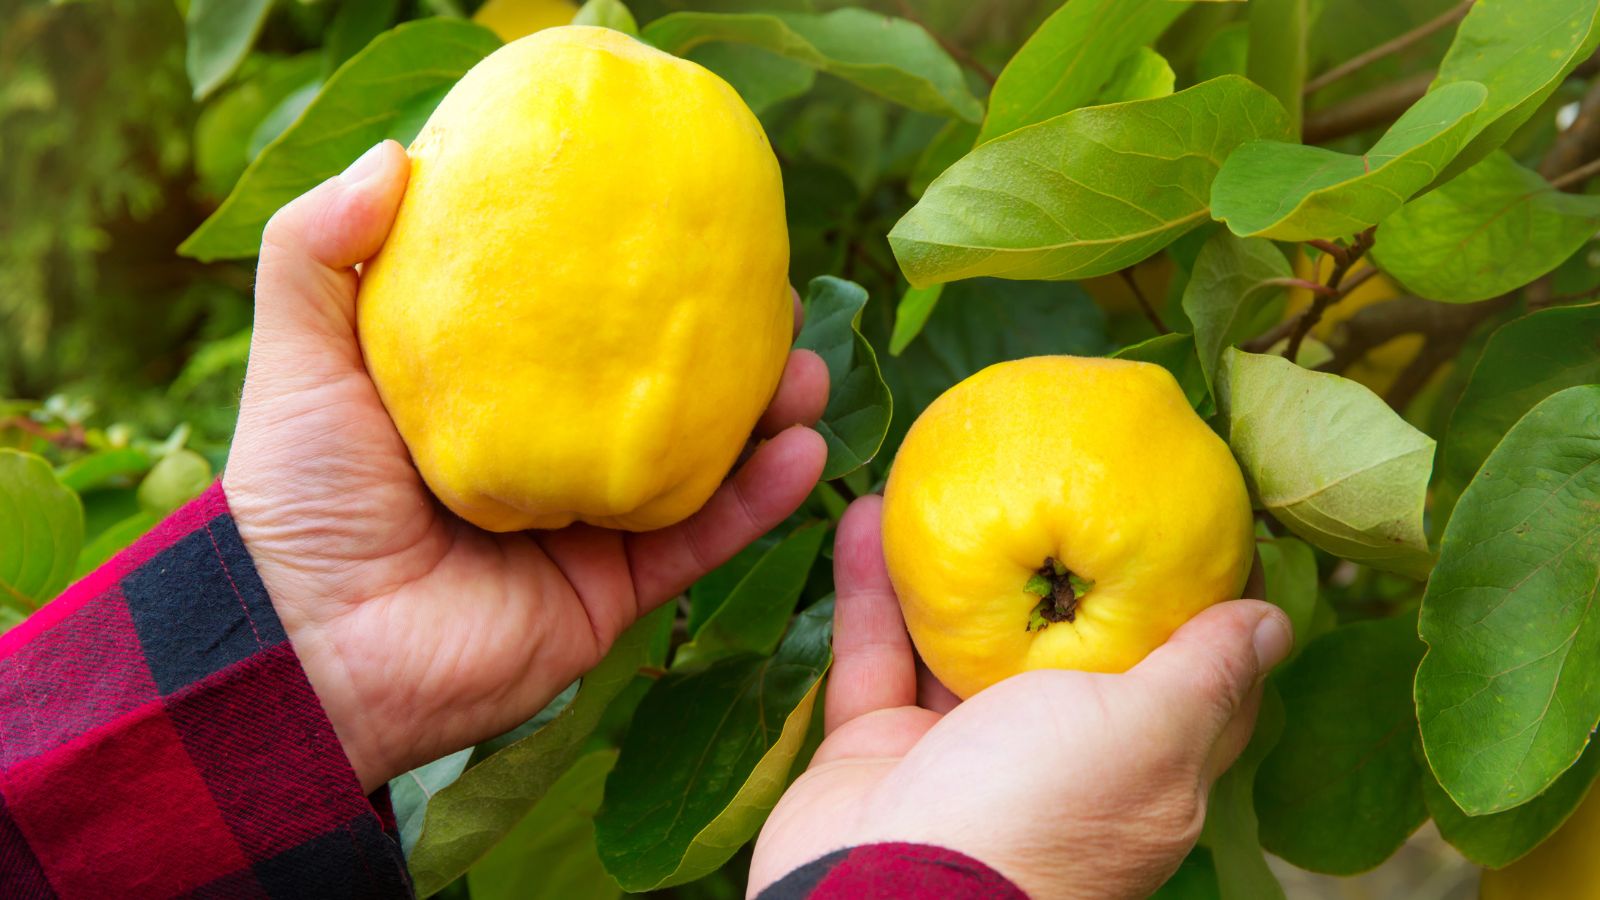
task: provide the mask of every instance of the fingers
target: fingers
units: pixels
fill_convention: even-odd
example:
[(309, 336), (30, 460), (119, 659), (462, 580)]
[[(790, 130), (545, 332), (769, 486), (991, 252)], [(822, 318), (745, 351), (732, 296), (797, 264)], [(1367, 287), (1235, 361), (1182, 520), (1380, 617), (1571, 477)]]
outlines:
[(776, 394), (756, 426), (756, 434), (760, 437), (769, 437), (793, 425), (813, 425), (820, 419), (828, 401), (829, 375), (825, 362), (815, 353), (809, 350), (796, 350), (791, 352)]
[(373, 147), (342, 173), (287, 204), (274, 215), (264, 232), (258, 269), (255, 342), (252, 353), (253, 367), (259, 351), (263, 363), (277, 358), (297, 374), (331, 364), (359, 364), (354, 335), (354, 306), (357, 278), (353, 267), (376, 253), (387, 236), (405, 188), (410, 166), (403, 148), (391, 140)]
[(794, 425), (759, 447), (733, 478), (724, 483), (701, 510), (688, 519), (665, 529), (628, 536), (627, 552), (642, 616), (723, 562), (775, 526), (800, 506), (820, 477), (827, 450), (822, 437), (808, 428)]
[(918, 687), (917, 692), (917, 705), (940, 714), (947, 713), (960, 704), (960, 698), (951, 691), (919, 660), (917, 664)]
[(827, 685), (825, 704), (825, 733), (830, 733), (844, 724), (878, 710), (916, 705), (918, 684), (915, 656), (884, 561), (881, 538), (882, 497), (866, 496), (852, 503), (839, 523), (834, 555), (835, 589), (834, 660)]
[[(1187, 745), (1206, 749), (1208, 767), (1213, 775), (1226, 767), (1243, 747), (1253, 720), (1252, 701), (1265, 674), (1288, 655), (1293, 641), (1287, 618), (1275, 607), (1260, 601), (1243, 600), (1217, 604), (1190, 621), (1128, 674), (1140, 691), (1156, 699), (1169, 723), (1179, 729)], [(1244, 725), (1231, 725), (1242, 718)]]

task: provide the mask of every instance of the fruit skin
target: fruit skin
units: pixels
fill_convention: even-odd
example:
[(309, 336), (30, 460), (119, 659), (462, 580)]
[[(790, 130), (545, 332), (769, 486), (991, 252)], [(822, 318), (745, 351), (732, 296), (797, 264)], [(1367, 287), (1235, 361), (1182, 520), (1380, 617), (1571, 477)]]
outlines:
[(578, 10), (578, 6), (570, 0), (487, 0), (473, 15), (473, 21), (491, 29), (505, 42), (510, 42), (547, 28), (570, 24)]
[[(1039, 667), (1121, 672), (1133, 666), (1195, 614), (1216, 602), (1239, 597), (1253, 560), (1252, 511), (1243, 477), (1224, 442), (1193, 412), (1171, 374), (1157, 365), (1132, 361), (1054, 356), (1005, 362), (984, 369), (947, 391), (920, 415), (898, 452), (885, 492), (883, 539), (888, 568), (916, 647), (934, 675), (959, 696), (967, 697), (1011, 675)], [(1040, 599), (1023, 588), (1049, 556), (1094, 583), (1077, 608), (1076, 618), (1027, 631), (1030, 614)]]
[(1600, 845), (1600, 791), (1591, 789), (1589, 794), (1560, 828), (1539, 847), (1510, 865), (1500, 870), (1484, 870), (1480, 887), (1480, 900), (1600, 900), (1600, 856), (1596, 856), (1596, 847)]
[(466, 520), (492, 531), (562, 527), (576, 520), (633, 531), (664, 528), (699, 509), (731, 468), (783, 372), (793, 328), (783, 196), (778, 165), (760, 125), (732, 88), (706, 70), (607, 28), (568, 26), (544, 30), (496, 51), (468, 73), (447, 95), (412, 145), (410, 181), (390, 237), (362, 275), (357, 324), (368, 369), (420, 472), (439, 499)]

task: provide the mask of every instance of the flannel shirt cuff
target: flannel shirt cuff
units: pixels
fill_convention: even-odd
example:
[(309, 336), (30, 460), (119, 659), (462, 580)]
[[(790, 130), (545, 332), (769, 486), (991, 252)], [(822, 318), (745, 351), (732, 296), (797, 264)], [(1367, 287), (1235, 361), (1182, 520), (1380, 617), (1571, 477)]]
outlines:
[(1027, 900), (1026, 895), (1003, 876), (981, 862), (956, 851), (935, 846), (905, 843), (876, 843), (840, 850), (803, 865), (762, 891), (756, 900)]
[(235, 527), (219, 483), (0, 639), (0, 896), (25, 898), (152, 897), (405, 897), (411, 892), (385, 791), (367, 799), (299, 662)]

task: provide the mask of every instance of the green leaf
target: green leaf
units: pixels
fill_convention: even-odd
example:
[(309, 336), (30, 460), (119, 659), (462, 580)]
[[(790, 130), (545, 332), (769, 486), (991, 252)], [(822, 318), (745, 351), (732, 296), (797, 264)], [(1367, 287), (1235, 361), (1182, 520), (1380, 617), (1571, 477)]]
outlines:
[(780, 102), (803, 94), (810, 90), (815, 81), (816, 71), (810, 67), (751, 45), (720, 42), (697, 46), (684, 57), (708, 69), (730, 83), (753, 112), (760, 113)]
[(741, 653), (771, 654), (782, 637), (830, 526), (825, 522), (813, 522), (800, 526), (761, 556), (727, 596), (694, 632), (690, 641), (679, 648), (673, 666), (699, 666)]
[(1120, 63), (1097, 98), (1097, 105), (1158, 98), (1171, 95), (1175, 90), (1176, 76), (1167, 60), (1159, 53), (1149, 47), (1140, 47)]
[(1254, 732), (1249, 743), (1234, 763), (1212, 786), (1200, 843), (1210, 849), (1221, 898), (1225, 900), (1271, 900), (1285, 897), (1282, 887), (1268, 866), (1262, 850), (1259, 824), (1254, 801), (1254, 787), (1259, 768), (1279, 739), (1285, 724), (1285, 709), (1277, 691), (1270, 684), (1263, 692)]
[(548, 724), (466, 770), (460, 777), (432, 794), (416, 844), (407, 857), (418, 896), (428, 896), (452, 882), (501, 840), (539, 801), (576, 760), (609, 703), (631, 683), (641, 666), (660, 665), (652, 650), (656, 633), (673, 615), (670, 604), (639, 621), (619, 638), (603, 661), (583, 678), (576, 696)]
[(643, 39), (663, 50), (682, 56), (701, 44), (722, 41), (753, 45), (851, 82), (868, 91), (912, 109), (976, 121), (982, 114), (982, 105), (968, 90), (962, 71), (926, 30), (911, 22), (848, 7), (824, 14), (678, 12), (658, 18), (643, 29)]
[(323, 43), (323, 75), (327, 76), (393, 24), (399, 5), (399, 0), (359, 0), (341, 4), (328, 26)]
[(80, 494), (119, 481), (126, 483), (131, 477), (143, 475), (152, 466), (148, 454), (131, 446), (95, 451), (60, 467), (56, 473), (63, 486)]
[(1303, 115), (1303, 91), (1307, 67), (1307, 41), (1311, 17), (1309, 0), (1252, 0), (1249, 10), (1246, 70), (1251, 80), (1268, 90), (1283, 106), (1289, 115), (1291, 136), (1298, 139)]
[(1423, 511), (1435, 442), (1411, 426), (1367, 388), (1336, 375), (1308, 371), (1280, 357), (1227, 350), (1216, 385), (1228, 428), (1229, 441), (1254, 495), (1271, 514), (1301, 538), (1339, 557), (1419, 579), (1426, 576), (1432, 560), (1423, 526)]
[(472, 900), (612, 900), (621, 896), (621, 890), (606, 872), (596, 852), (593, 818), (601, 803), (605, 780), (616, 760), (616, 750), (599, 750), (582, 757), (552, 786), (547, 794), (501, 843), (469, 871), (467, 878)]
[(236, 85), (207, 103), (196, 122), (194, 137), (194, 167), (206, 194), (220, 197), (227, 193), (250, 162), (252, 137), (265, 118), (291, 94), (318, 79), (323, 64), (316, 53), (307, 53), (287, 58), (259, 56), (240, 74)]
[(1208, 386), (1214, 382), (1219, 358), (1225, 348), (1261, 332), (1282, 319), (1288, 296), (1282, 281), (1293, 277), (1293, 270), (1282, 251), (1268, 240), (1240, 238), (1220, 228), (1203, 246), (1183, 294), (1182, 307), (1192, 323), (1198, 359)]
[(1197, 80), (1205, 80), (1230, 74), (1247, 75), (1250, 40), (1249, 22), (1234, 22), (1215, 31), (1206, 42), (1195, 64)]
[(828, 445), (828, 457), (822, 476), (824, 480), (839, 478), (870, 462), (880, 449), (892, 415), (892, 396), (882, 377), (873, 348), (859, 332), (861, 312), (867, 301), (867, 294), (858, 284), (829, 276), (821, 276), (811, 281), (805, 303), (806, 323), (794, 346), (819, 353), (828, 366), (830, 378), (830, 397), (822, 418), (816, 427)]
[(1276, 100), (1243, 78), (1228, 75), (1164, 98), (1080, 109), (1007, 134), (979, 146), (936, 179), (915, 206), (896, 224), (888, 237), (903, 271), (915, 287), (987, 274), (1018, 279), (1080, 279), (1113, 272), (1147, 258), (1209, 219), (1210, 182), (1233, 148), (1248, 141), (1286, 136), (1288, 122)]
[(610, 28), (637, 37), (639, 32), (635, 17), (621, 0), (587, 0), (571, 20), (572, 25), (590, 25)]
[(923, 288), (908, 288), (896, 308), (894, 323), (889, 346), (890, 356), (899, 356), (910, 343), (919, 335), (933, 312), (944, 287), (943, 283)]
[(1221, 896), (1215, 864), (1211, 850), (1197, 844), (1183, 860), (1176, 872), (1151, 896), (1150, 900), (1220, 900)]
[(1208, 385), (1197, 354), (1193, 335), (1174, 333), (1154, 337), (1119, 350), (1113, 357), (1154, 363), (1166, 368), (1179, 383), (1191, 405), (1204, 416), (1209, 416), (1214, 410)]
[(823, 602), (802, 611), (773, 658), (750, 655), (728, 658), (700, 670), (671, 672), (653, 685), (638, 710), (606, 787), (606, 800), (596, 821), (598, 849), (607, 869), (627, 891), (637, 892), (689, 882), (721, 866), (743, 843), (753, 837), (788, 782), (789, 771), (804, 738), (822, 677), (830, 662), (831, 602)]
[(394, 808), (403, 852), (408, 855), (413, 851), (421, 835), (428, 805), (436, 793), (456, 781), (465, 770), (475, 749), (468, 747), (412, 770), (393, 780), (389, 784), (391, 800)]
[(1574, 812), (1587, 795), (1600, 769), (1600, 754), (1592, 747), (1542, 794), (1526, 803), (1501, 813), (1472, 817), (1462, 811), (1430, 774), (1425, 772), (1424, 793), (1429, 810), (1443, 838), (1474, 863), (1494, 868), (1501, 868), (1524, 856), (1557, 830)]
[(1153, 43), (1189, 5), (1169, 0), (1068, 0), (1035, 31), (1007, 64), (996, 80), (979, 138), (980, 143), (1079, 108), (1096, 100), (1124, 60), (1142, 47)]
[(1266, 585), (1266, 599), (1288, 614), (1293, 630), (1296, 654), (1311, 640), (1318, 601), (1318, 573), (1314, 552), (1308, 544), (1293, 538), (1283, 537), (1257, 542), (1257, 550), (1261, 559)]
[(1476, 164), (1501, 145), (1539, 110), (1567, 76), (1600, 46), (1600, 4), (1594, 0), (1478, 0), (1461, 24), (1441, 66), (1432, 89), (1437, 92), (1463, 82), (1479, 82), (1488, 89), (1487, 99), (1473, 121), (1468, 143), (1454, 162), (1439, 177), (1440, 183)]
[(1318, 872), (1346, 875), (1368, 870), (1389, 857), (1428, 818), (1422, 794), (1423, 769), (1412, 750), (1417, 726), (1408, 688), (1422, 650), (1411, 615), (1344, 626), (1319, 638), (1274, 677), (1287, 713), (1282, 737), (1262, 765), (1255, 786), (1263, 846), (1296, 866)]
[(1214, 215), (1238, 235), (1289, 241), (1337, 238), (1355, 234), (1383, 220), (1435, 179), (1466, 144), (1475, 113), (1484, 104), (1485, 88), (1473, 82), (1463, 82), (1433, 91), (1412, 106), (1366, 154), (1350, 155), (1319, 147), (1266, 140), (1239, 146), (1217, 175), (1210, 194)]
[(206, 98), (237, 69), (251, 49), (272, 7), (272, 0), (190, 0), (186, 18), (186, 67), (196, 101)]
[(435, 18), (403, 24), (380, 36), (340, 67), (330, 78), (302, 115), (252, 162), (221, 207), (180, 246), (179, 253), (204, 260), (256, 255), (266, 221), (284, 204), (340, 171), (373, 145), (386, 138), (409, 137), (418, 123), (418, 110), (407, 106), (423, 99), (436, 100), (473, 65), (500, 45), (491, 31), (463, 20)]
[(922, 196), (931, 182), (962, 157), (972, 148), (978, 134), (978, 126), (965, 120), (953, 119), (946, 123), (928, 144), (914, 166), (907, 185), (908, 193), (914, 198)]
[(9, 607), (26, 615), (54, 597), (69, 581), (83, 539), (84, 529), (82, 505), (77, 495), (61, 484), (45, 459), (6, 448), (0, 448), (0, 607)]
[(260, 156), (267, 146), (279, 137), (300, 117), (322, 89), (325, 79), (318, 74), (297, 85), (294, 90), (284, 96), (259, 122), (250, 134), (246, 148), (246, 163)]
[(1424, 594), (1420, 632), (1430, 648), (1416, 679), (1416, 700), (1428, 762), (1451, 798), (1470, 816), (1499, 812), (1532, 800), (1577, 761), (1600, 717), (1600, 516), (1600, 384), (1569, 388), (1544, 399), (1519, 421), (1492, 452), (1462, 496), (1442, 539), (1439, 562)]
[(81, 547), (73, 572), (73, 578), (82, 577), (100, 566), (153, 528), (161, 521), (162, 516), (141, 510), (107, 527)]
[(1554, 190), (1540, 175), (1517, 164), (1511, 157), (1498, 151), (1445, 185), (1411, 202), (1382, 223), (1373, 252), (1378, 265), (1416, 295), (1439, 301), (1461, 303), (1491, 299), (1519, 288), (1554, 270), (1600, 231), (1600, 197)]
[(1463, 490), (1500, 440), (1524, 414), (1547, 396), (1568, 387), (1600, 381), (1600, 305), (1548, 308), (1507, 323), (1491, 335), (1452, 414), (1440, 454), (1439, 476), (1435, 491), (1433, 515), (1436, 523), (1447, 523)]

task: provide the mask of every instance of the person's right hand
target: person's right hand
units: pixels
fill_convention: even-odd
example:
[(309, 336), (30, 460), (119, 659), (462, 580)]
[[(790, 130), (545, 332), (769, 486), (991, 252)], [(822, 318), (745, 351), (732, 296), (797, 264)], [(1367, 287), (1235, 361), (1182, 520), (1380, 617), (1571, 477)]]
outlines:
[(920, 685), (915, 657), (885, 568), (880, 539), (881, 498), (857, 500), (840, 523), (836, 547), (835, 659), (826, 690), (825, 737), (809, 768), (785, 793), (761, 832), (749, 877), (751, 896), (794, 869), (835, 849), (875, 842), (915, 842), (957, 850), (994, 868), (1035, 899), (1147, 897), (1169, 877), (1199, 837), (1210, 785), (1242, 751), (1253, 728), (1263, 678), (1290, 650), (1292, 638), (1286, 616), (1266, 603), (1245, 600), (1219, 604), (1194, 619), (1130, 672), (1118, 675), (1040, 669), (1010, 678), (961, 703), (929, 678)]

